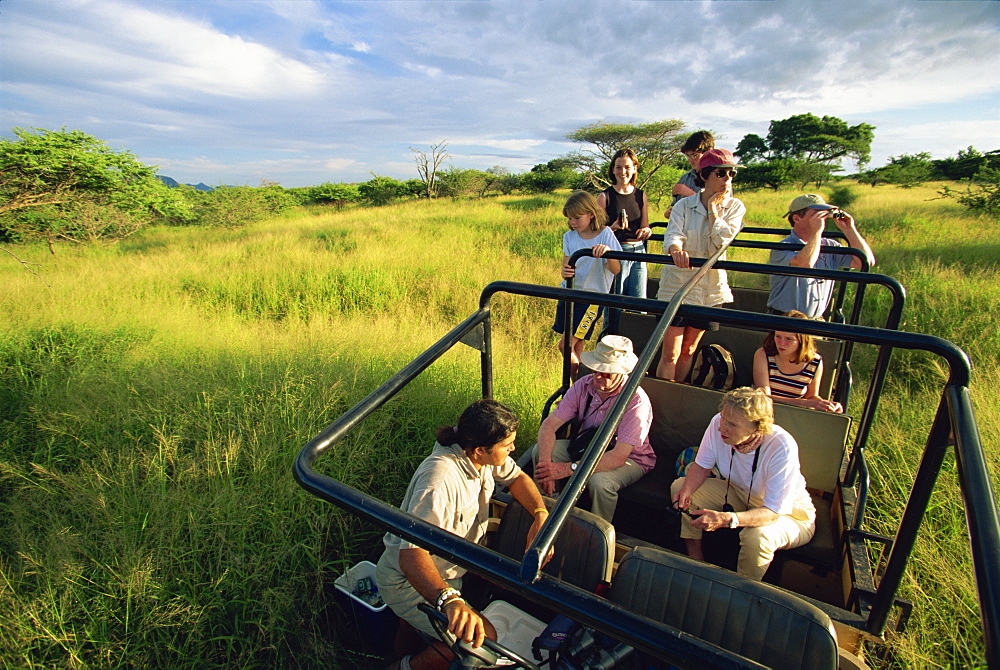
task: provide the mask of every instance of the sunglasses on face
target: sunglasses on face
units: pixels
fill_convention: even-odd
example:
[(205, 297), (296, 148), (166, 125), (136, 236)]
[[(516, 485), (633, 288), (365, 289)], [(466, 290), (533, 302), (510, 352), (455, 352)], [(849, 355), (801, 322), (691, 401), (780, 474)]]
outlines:
[(737, 173), (737, 169), (722, 168), (718, 168), (714, 170), (714, 174), (718, 177), (723, 178), (731, 177), (735, 177)]

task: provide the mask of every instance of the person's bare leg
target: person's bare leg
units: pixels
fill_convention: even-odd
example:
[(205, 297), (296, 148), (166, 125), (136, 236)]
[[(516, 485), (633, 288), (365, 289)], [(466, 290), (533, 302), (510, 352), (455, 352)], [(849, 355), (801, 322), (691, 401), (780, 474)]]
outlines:
[[(570, 347), (570, 377), (572, 381), (576, 380), (578, 374), (580, 361), (576, 342), (580, 343), (579, 347), (582, 351), (583, 342), (577, 338), (572, 337)], [(565, 350), (565, 337), (561, 335), (558, 341), (558, 347), (560, 354), (564, 354)]]
[(683, 327), (669, 326), (663, 339), (660, 358), (657, 367), (656, 377), (670, 381), (675, 379), (675, 370), (677, 362), (681, 349), (682, 340), (685, 330)]
[(690, 558), (703, 562), (705, 562), (701, 539), (697, 539), (685, 538), (684, 541), (687, 554)]
[(695, 353), (704, 331), (693, 328), (684, 328), (683, 337), (679, 347), (679, 353), (675, 368), (675, 381), (681, 381), (686, 380), (691, 370)]
[(571, 379), (575, 382), (578, 378), (581, 359), (585, 344), (584, 340), (575, 337), (572, 339), (573, 347), (571, 354)]
[(411, 670), (447, 670), (454, 656), (453, 652), (440, 641), (434, 641), (420, 652), (409, 659), (409, 663)]

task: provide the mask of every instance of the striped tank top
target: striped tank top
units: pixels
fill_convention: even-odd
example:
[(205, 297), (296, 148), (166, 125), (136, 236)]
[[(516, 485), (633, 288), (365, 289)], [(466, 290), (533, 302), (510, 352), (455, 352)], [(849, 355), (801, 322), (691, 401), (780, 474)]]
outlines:
[(772, 395), (781, 398), (800, 398), (804, 396), (808, 387), (815, 377), (822, 356), (816, 355), (812, 360), (808, 362), (802, 370), (792, 375), (786, 375), (780, 371), (774, 356), (767, 356), (768, 365), (769, 381)]

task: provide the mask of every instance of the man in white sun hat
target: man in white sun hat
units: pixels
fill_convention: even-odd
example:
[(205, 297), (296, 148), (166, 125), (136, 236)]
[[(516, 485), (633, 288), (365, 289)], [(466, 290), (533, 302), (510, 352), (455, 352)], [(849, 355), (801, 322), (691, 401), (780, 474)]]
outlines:
[[(568, 391), (557, 407), (541, 424), (533, 454), (535, 461), (535, 478), (542, 492), (550, 496), (555, 494), (559, 482), (570, 477), (578, 466), (579, 455), (571, 449), (571, 441), (556, 439), (556, 431), (572, 419), (580, 419), (578, 434), (600, 426), (638, 360), (632, 349), (632, 341), (623, 336), (609, 335), (601, 339), (595, 350), (581, 353), (581, 363), (594, 372), (579, 379)], [(652, 422), (652, 409), (647, 394), (639, 387), (632, 398), (610, 446), (601, 458), (588, 484), (592, 512), (611, 522), (618, 499), (618, 491), (637, 481), (654, 467), (656, 456), (649, 441), (649, 432)]]
[[(771, 250), (769, 263), (804, 268), (839, 269), (845, 267), (861, 269), (861, 260), (856, 256), (834, 253), (820, 253), (821, 247), (840, 246), (839, 240), (823, 237), (827, 218), (832, 218), (835, 224), (846, 236), (850, 246), (865, 252), (870, 265), (876, 264), (872, 250), (857, 228), (855, 220), (849, 213), (825, 202), (821, 195), (807, 194), (794, 198), (785, 216), (792, 227), (792, 233), (781, 242), (804, 244), (804, 248), (798, 251)], [(826, 311), (834, 286), (834, 281), (807, 277), (794, 277), (771, 275), (770, 280), (769, 310), (773, 313), (783, 314), (792, 310), (799, 310), (811, 318), (821, 318)]]

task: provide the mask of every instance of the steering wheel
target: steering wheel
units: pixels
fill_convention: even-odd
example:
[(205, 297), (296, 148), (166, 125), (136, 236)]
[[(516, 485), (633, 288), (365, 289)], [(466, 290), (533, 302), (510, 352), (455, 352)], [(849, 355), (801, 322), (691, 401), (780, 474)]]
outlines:
[[(500, 657), (505, 657), (514, 663), (508, 667), (519, 667), (525, 670), (539, 670), (538, 666), (505, 646), (486, 637), (482, 647), (474, 648), (471, 643), (460, 640), (448, 630), (448, 620), (446, 615), (427, 603), (419, 603), (418, 608), (425, 613), (439, 636), (463, 662), (462, 667), (491, 667), (496, 665)], [(471, 665), (465, 662), (472, 659)]]

